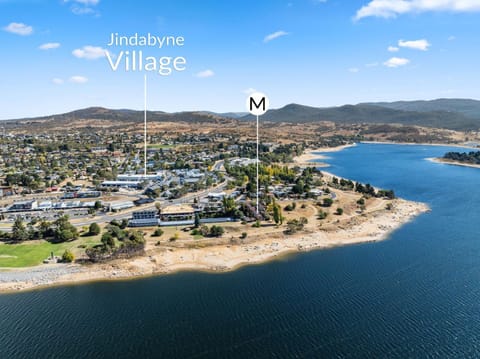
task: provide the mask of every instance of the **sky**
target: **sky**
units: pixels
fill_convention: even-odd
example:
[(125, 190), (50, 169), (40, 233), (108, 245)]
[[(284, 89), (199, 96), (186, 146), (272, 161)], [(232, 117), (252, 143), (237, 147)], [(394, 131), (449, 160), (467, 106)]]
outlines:
[[(480, 98), (478, 62), (480, 47), (480, 0), (161, 0), (157, 1), (125, 0), (0, 0), (0, 120), (56, 114), (92, 106), (115, 108), (144, 109), (144, 74), (148, 77), (148, 110), (177, 111), (206, 110), (218, 112), (245, 111), (245, 98), (253, 91), (260, 91), (268, 95), (272, 109), (293, 103), (322, 107), (365, 102), (449, 98)], [(105, 55), (107, 49), (115, 61), (122, 51), (142, 50), (147, 57), (185, 57), (186, 69), (163, 77), (155, 72), (112, 70)], [(145, 35), (184, 37), (183, 47), (108, 47), (112, 32), (122, 36)]]

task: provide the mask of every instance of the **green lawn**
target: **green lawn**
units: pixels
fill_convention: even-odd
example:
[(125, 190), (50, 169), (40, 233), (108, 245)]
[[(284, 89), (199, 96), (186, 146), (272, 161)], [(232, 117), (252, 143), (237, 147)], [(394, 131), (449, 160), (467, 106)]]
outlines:
[(82, 253), (85, 249), (77, 247), (80, 245), (85, 245), (88, 247), (99, 243), (100, 236), (94, 236), (92, 237), (80, 237), (78, 240), (70, 242), (57, 244), (52, 244), (46, 241), (33, 241), (17, 244), (8, 244), (0, 243), (0, 267), (13, 267), (17, 268), (22, 267), (28, 267), (41, 264), (43, 260), (50, 256), (50, 255), (53, 250), (54, 255), (61, 256), (66, 249), (70, 250), (77, 256)]

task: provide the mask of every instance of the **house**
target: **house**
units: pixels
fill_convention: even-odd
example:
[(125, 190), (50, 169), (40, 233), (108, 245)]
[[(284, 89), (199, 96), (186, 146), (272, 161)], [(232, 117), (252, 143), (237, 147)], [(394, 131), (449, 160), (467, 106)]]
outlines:
[(12, 196), (14, 193), (14, 192), (13, 188), (5, 186), (1, 186), (3, 187), (0, 187), (0, 197)]

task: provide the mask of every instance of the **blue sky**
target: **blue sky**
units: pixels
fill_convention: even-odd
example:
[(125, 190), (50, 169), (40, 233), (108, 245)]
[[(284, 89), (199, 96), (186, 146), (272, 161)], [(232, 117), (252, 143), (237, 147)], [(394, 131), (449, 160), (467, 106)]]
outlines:
[(269, 96), (272, 107), (277, 108), (292, 102), (315, 106), (328, 106), (369, 101), (388, 101), (447, 97), (480, 99), (478, 63), (480, 48), (480, 0), (262, 0), (162, 0), (158, 1), (70, 0), (0, 0), (1, 87), (0, 106), (0, 119), (54, 114), (91, 106), (143, 109), (143, 73), (112, 72), (100, 49), (106, 49), (112, 31), (122, 35), (145, 34), (183, 36), (186, 42), (182, 48), (144, 49), (148, 56), (184, 56), (187, 60), (187, 69), (167, 77), (148, 72), (149, 109), (169, 111), (193, 110), (244, 111), (245, 96), (252, 88)]

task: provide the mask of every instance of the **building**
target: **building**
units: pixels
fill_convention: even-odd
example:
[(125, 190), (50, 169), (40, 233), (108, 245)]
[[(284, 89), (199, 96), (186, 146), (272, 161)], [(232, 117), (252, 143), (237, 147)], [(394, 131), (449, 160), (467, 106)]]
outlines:
[(133, 202), (134, 201), (115, 201), (107, 204), (106, 207), (109, 208), (110, 211), (117, 211), (134, 207), (135, 206)]
[(35, 200), (28, 200), (26, 201), (22, 201), (16, 202), (11, 205), (8, 210), (11, 211), (25, 211), (36, 210), (38, 207), (38, 202)]
[(209, 194), (208, 192), (207, 198), (211, 201), (215, 202), (216, 201), (221, 201), (226, 195), (226, 193), (224, 192), (217, 192), (219, 193), (210, 192)]
[(14, 192), (13, 188), (5, 186), (1, 186), (3, 187), (0, 187), (0, 197), (12, 196), (14, 193)]
[(101, 184), (102, 187), (109, 188), (131, 188), (138, 189), (140, 186), (141, 181), (122, 181), (116, 180), (118, 181), (103, 181)]
[(161, 223), (174, 221), (175, 222), (185, 222), (185, 224), (193, 224), (195, 216), (195, 209), (191, 205), (183, 204), (178, 204), (176, 205), (172, 205), (161, 209), (160, 213), (160, 217)]
[(155, 226), (159, 225), (158, 212), (156, 209), (146, 209), (148, 210), (134, 211), (132, 214), (132, 219), (129, 220), (128, 225), (131, 227), (154, 226)]
[(155, 174), (146, 174), (148, 175), (142, 174), (121, 174), (117, 176), (117, 181), (134, 181), (139, 182), (151, 180), (161, 180), (164, 176), (162, 172), (158, 172)]

